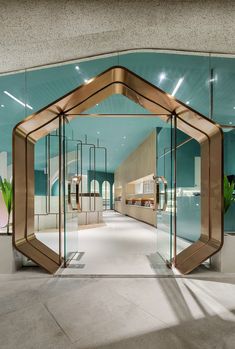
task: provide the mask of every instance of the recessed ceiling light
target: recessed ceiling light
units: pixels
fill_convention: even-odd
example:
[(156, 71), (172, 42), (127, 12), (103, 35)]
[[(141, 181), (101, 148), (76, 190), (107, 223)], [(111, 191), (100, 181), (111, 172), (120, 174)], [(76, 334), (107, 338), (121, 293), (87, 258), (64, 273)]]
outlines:
[(2, 103), (1, 106), (3, 109), (5, 107)]
[(214, 82), (218, 80), (217, 74), (216, 76), (212, 77), (214, 78), (209, 79), (209, 82)]
[(29, 105), (24, 103), (20, 100), (11, 94), (7, 91), (4, 91), (5, 94), (14, 100), (18, 103), (25, 107), (30, 108), (28, 109), (34, 110), (32, 109), (34, 108)]
[(97, 131), (97, 134), (100, 134), (100, 131)]
[(100, 105), (98, 104), (97, 102), (96, 106)]
[(80, 68), (77, 64), (75, 67), (76, 70), (80, 70)]
[(186, 101), (186, 105), (189, 105), (190, 103), (190, 101)]
[(166, 74), (163, 72), (162, 72), (159, 77), (159, 82), (161, 82), (166, 78)]
[(126, 136), (123, 136), (123, 139), (126, 139)]
[(232, 108), (235, 109), (235, 106)]
[(171, 95), (174, 96), (178, 90), (182, 83), (184, 79), (183, 77), (179, 79)]
[(232, 122), (230, 120), (229, 124), (232, 125)]

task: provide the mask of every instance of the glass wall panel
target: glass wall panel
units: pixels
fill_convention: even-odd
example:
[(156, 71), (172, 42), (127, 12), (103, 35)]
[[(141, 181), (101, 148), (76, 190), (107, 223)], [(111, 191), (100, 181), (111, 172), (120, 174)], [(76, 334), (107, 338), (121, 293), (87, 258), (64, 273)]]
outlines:
[[(0, 153), (4, 152), (6, 156), (8, 165), (4, 164), (4, 171), (2, 171), (2, 166), (0, 175), (3, 177), (7, 177), (10, 179), (12, 175), (12, 131), (16, 124), (22, 120), (28, 115), (32, 113), (32, 109), (26, 96), (25, 91), (25, 72), (19, 72), (21, 73), (9, 74), (0, 74)], [(1, 160), (2, 165), (3, 167), (2, 158)]]
[[(235, 165), (234, 159), (235, 137), (235, 129), (231, 128), (224, 128), (224, 174), (228, 179), (230, 185), (235, 182)], [(224, 218), (224, 227), (225, 233), (234, 234), (235, 234), (235, 203), (230, 201), (232, 203), (231, 204), (228, 209), (225, 213)], [(234, 199), (235, 195), (233, 195)]]
[(77, 144), (73, 137), (73, 129), (64, 116), (63, 121), (63, 153), (62, 157), (63, 169), (62, 171), (63, 175), (63, 200), (64, 222), (64, 252), (65, 266), (74, 257), (78, 250), (78, 213), (80, 209), (79, 205), (80, 201), (81, 180), (81, 176), (76, 172), (78, 171)]
[(174, 181), (174, 159), (172, 149), (173, 143), (174, 129), (172, 119), (171, 124), (161, 129), (157, 128), (157, 167), (156, 174), (157, 172), (156, 185), (157, 207), (157, 250), (165, 261), (170, 262), (173, 256), (173, 236), (174, 200), (174, 189), (173, 185)]
[(59, 177), (60, 177), (60, 157), (59, 159), (60, 151), (60, 145), (59, 132), (53, 132), (41, 139), (35, 144), (35, 161), (34, 165), (35, 171), (35, 195), (34, 199), (35, 207), (35, 231), (37, 238), (61, 256), (63, 256), (62, 236), (63, 232), (62, 227), (62, 216), (60, 219), (60, 201), (61, 193)]
[(209, 55), (197, 55), (168, 53), (148, 52), (136, 52), (121, 55), (120, 53), (119, 60), (119, 64), (126, 67), (166, 92), (172, 94), (178, 99), (205, 115), (209, 116), (210, 95), (209, 84), (209, 78), (210, 64)]
[(117, 56), (110, 56), (110, 57), (98, 59), (94, 58), (94, 60), (87, 60), (55, 66), (50, 66), (34, 70), (28, 70), (26, 73), (26, 90), (28, 99), (33, 107), (33, 111), (37, 111), (66, 94), (81, 85), (89, 81), (89, 79), (99, 74), (110, 67), (117, 64)]
[(233, 92), (235, 88), (235, 57), (219, 56), (221, 57), (211, 57), (211, 64), (210, 62), (211, 69), (210, 84), (211, 92), (212, 114), (212, 118), (217, 122), (224, 125), (231, 125), (235, 126), (235, 101), (234, 97)]
[(201, 192), (200, 183), (201, 179), (200, 152), (200, 144), (182, 132), (177, 129), (176, 138), (176, 216), (176, 252), (177, 254), (194, 242), (199, 239), (201, 232)]
[[(235, 105), (232, 92), (235, 84), (235, 57), (163, 52), (145, 51), (139, 52), (123, 53), (55, 66), (45, 67), (12, 74), (0, 74), (0, 151), (1, 159), (0, 176), (10, 179), (12, 175), (12, 130), (15, 125), (29, 115), (37, 111), (112, 66), (121, 64), (191, 107), (221, 124), (229, 126), (235, 125)], [(35, 146), (35, 230), (38, 238), (67, 259), (78, 247), (76, 239), (78, 226), (77, 214), (69, 201), (69, 184), (79, 173), (83, 179), (79, 190), (88, 195), (99, 190), (92, 185), (89, 189), (87, 178), (89, 171), (94, 171), (95, 166), (97, 170), (104, 171), (104, 151), (97, 151), (95, 165), (94, 152), (88, 145), (83, 148), (83, 171), (77, 164), (77, 152), (81, 153), (81, 147), (77, 147), (77, 138), (86, 143), (86, 135), (94, 124), (94, 119), (84, 117), (63, 125), (60, 139), (58, 130), (37, 142)], [(200, 146), (181, 132), (177, 132), (176, 176), (177, 252), (200, 236)], [(173, 197), (172, 190), (173, 170), (172, 159), (174, 155), (171, 150), (172, 142), (172, 128), (159, 121), (154, 125), (158, 127), (158, 174), (167, 180), (167, 194), (164, 198), (165, 189), (163, 180), (159, 182), (159, 207), (166, 205), (166, 211), (158, 210), (158, 224), (163, 232), (168, 229), (167, 243), (163, 249), (162, 254), (166, 260), (172, 257), (172, 232)], [(106, 138), (111, 145), (109, 152), (108, 166), (111, 174), (127, 153), (126, 139), (133, 139), (128, 149), (129, 153), (137, 147), (138, 139), (132, 138), (132, 130), (136, 125), (136, 120), (130, 117), (125, 119), (118, 135), (111, 134), (118, 124), (118, 119), (108, 118), (98, 120), (87, 143), (98, 143), (102, 146), (102, 131), (105, 127), (108, 135)], [(84, 113), (127, 114), (148, 114), (145, 109), (122, 96), (114, 95)], [(224, 171), (230, 182), (234, 181), (235, 170), (233, 165), (234, 129), (224, 128)], [(225, 232), (235, 232), (234, 206), (233, 203), (225, 215)], [(104, 204), (107, 208), (112, 206), (106, 189)], [(88, 210), (94, 210), (94, 200), (86, 200)], [(145, 121), (139, 123), (139, 128), (144, 132), (146, 125)], [(96, 167), (98, 162), (103, 164), (100, 168)], [(103, 187), (100, 181), (100, 195)], [(60, 208), (62, 213), (59, 219)], [(76, 190), (76, 185), (71, 190)]]

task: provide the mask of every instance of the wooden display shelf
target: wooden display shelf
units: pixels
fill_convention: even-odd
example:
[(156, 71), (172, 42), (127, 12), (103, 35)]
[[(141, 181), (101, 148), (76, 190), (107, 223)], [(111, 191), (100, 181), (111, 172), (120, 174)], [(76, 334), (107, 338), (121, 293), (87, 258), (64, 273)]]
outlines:
[(139, 194), (127, 194), (126, 197), (128, 199), (150, 199), (154, 200), (154, 193), (141, 193)]
[[(149, 208), (153, 209), (154, 207), (154, 201), (152, 198), (151, 200), (146, 198), (140, 197), (142, 198), (128, 199), (126, 201), (126, 205), (129, 206), (145, 208)], [(146, 204), (147, 202), (147, 206)]]

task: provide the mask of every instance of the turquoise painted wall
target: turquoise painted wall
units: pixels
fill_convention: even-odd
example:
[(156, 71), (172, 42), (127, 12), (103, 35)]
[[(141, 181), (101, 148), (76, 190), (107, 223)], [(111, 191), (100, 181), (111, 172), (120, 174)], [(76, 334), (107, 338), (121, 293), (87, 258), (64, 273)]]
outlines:
[(45, 196), (47, 193), (47, 176), (44, 172), (44, 171), (39, 170), (35, 170), (35, 195), (40, 196)]
[(58, 196), (59, 194), (59, 180), (57, 179), (53, 184), (51, 190), (51, 195), (54, 196)]

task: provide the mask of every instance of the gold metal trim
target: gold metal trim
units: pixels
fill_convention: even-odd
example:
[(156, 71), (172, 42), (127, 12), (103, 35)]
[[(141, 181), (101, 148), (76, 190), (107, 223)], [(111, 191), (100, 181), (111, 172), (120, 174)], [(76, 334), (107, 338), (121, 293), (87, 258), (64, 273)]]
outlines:
[(200, 143), (201, 151), (201, 204), (202, 214), (200, 239), (176, 256), (175, 264), (181, 273), (187, 274), (220, 249), (223, 243), (223, 133), (220, 127), (212, 121), (140, 77), (123, 67), (116, 66), (107, 70), (48, 106), (26, 118), (13, 129), (13, 165), (14, 187), (14, 231), (13, 240), (16, 248), (31, 259), (52, 273), (58, 268), (61, 262), (58, 255), (35, 238), (34, 230), (34, 144), (40, 139), (59, 127), (59, 120), (62, 115), (71, 120), (85, 111), (113, 94), (121, 94), (125, 96), (146, 109), (151, 113), (157, 114), (159, 118), (168, 123), (173, 115), (177, 117), (177, 128), (196, 140)]

